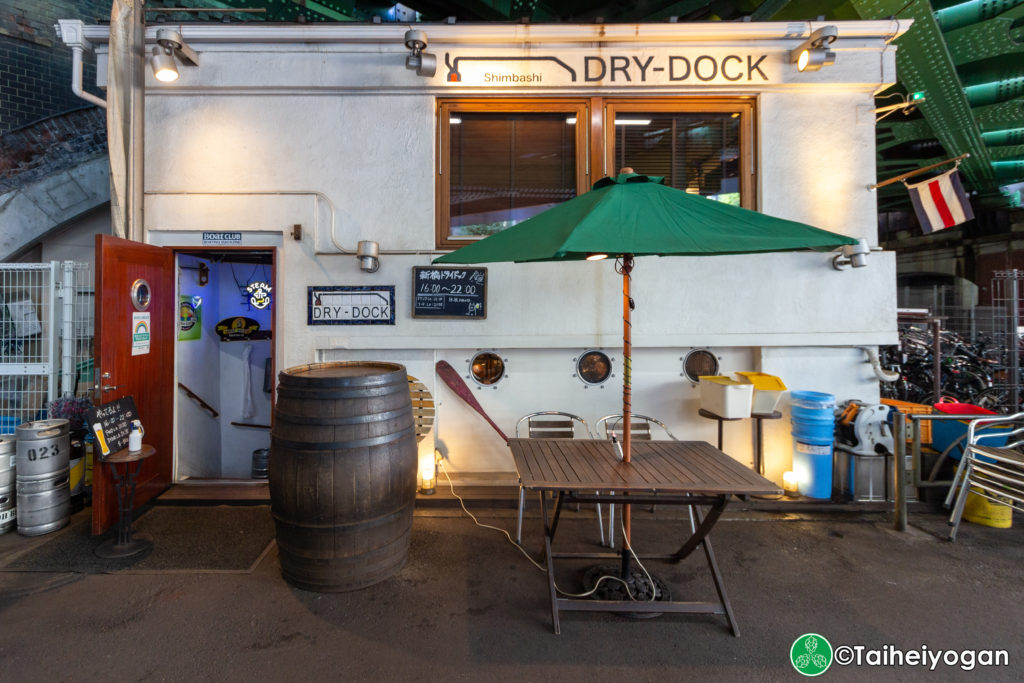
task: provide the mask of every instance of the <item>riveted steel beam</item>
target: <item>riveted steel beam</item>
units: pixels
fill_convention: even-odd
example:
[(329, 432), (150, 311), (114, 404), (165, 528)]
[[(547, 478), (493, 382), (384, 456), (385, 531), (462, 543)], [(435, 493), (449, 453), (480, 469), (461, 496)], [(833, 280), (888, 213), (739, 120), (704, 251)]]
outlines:
[(895, 16), (914, 19), (914, 26), (897, 41), (900, 48), (897, 54), (897, 74), (907, 91), (925, 91), (927, 99), (919, 105), (919, 109), (927, 122), (932, 126), (936, 137), (950, 154), (970, 153), (970, 157), (961, 164), (961, 170), (968, 184), (981, 193), (987, 193), (996, 188), (991, 159), (960, 83), (958, 75), (927, 0), (911, 0), (908, 4), (902, 0), (850, 0), (852, 4), (864, 19), (877, 19)]
[[(960, 65), (990, 58), (1024, 53), (1024, 42), (1019, 42), (1015, 39), (1024, 29), (1012, 29), (1014, 18), (1003, 15), (999, 17), (952, 31), (945, 34), (946, 45), (955, 65)], [(1024, 4), (1017, 8), (1024, 13)]]

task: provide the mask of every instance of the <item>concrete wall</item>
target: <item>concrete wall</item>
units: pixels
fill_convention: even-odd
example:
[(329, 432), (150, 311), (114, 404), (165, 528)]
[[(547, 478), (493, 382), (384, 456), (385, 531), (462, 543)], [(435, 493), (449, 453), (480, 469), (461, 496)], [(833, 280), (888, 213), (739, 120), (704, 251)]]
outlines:
[[(522, 413), (545, 409), (570, 410), (592, 420), (620, 409), (618, 374), (604, 389), (584, 389), (572, 375), (572, 358), (585, 348), (603, 347), (621, 363), (621, 284), (610, 263), (490, 265), (487, 321), (426, 321), (410, 317), (411, 267), (430, 263), (434, 246), (435, 101), (441, 96), (510, 94), (446, 88), (442, 76), (424, 80), (402, 67), (405, 52), (399, 43), (261, 45), (212, 41), (201, 46), (202, 67), (186, 70), (173, 88), (148, 84), (146, 117), (147, 240), (161, 245), (200, 244), (203, 230), (245, 230), (243, 244), (278, 242), (279, 368), (323, 359), (395, 359), (406, 363), (440, 400), (435, 434), (451, 455), (450, 469), (479, 472), (512, 469), (507, 450), (490, 428), (435, 378), (433, 364), (443, 358), (468, 375), (468, 360), (477, 349), (494, 348), (508, 359), (509, 377), (495, 388), (479, 389), (482, 404), (508, 433)], [(895, 340), (895, 265), (891, 253), (872, 253), (867, 268), (837, 272), (830, 267), (831, 254), (790, 253), (759, 256), (639, 259), (634, 274), (635, 410), (662, 416), (681, 438), (714, 439), (714, 423), (696, 417), (697, 389), (680, 378), (680, 357), (692, 346), (710, 346), (722, 357), (722, 371), (759, 370), (779, 374), (791, 388), (831, 391), (839, 398), (877, 399), (878, 387), (857, 346), (889, 343)], [(866, 188), (874, 179), (873, 91), (892, 78), (893, 53), (870, 41), (840, 54), (836, 65), (815, 74), (797, 74), (785, 61), (787, 45), (750, 44), (771, 53), (772, 84), (743, 89), (731, 84), (631, 90), (604, 85), (518, 90), (513, 95), (748, 95), (757, 97), (757, 183), (761, 211), (876, 242), (875, 201)], [(306, 326), (306, 289), (312, 285), (395, 285), (398, 305), (395, 326)], [(788, 420), (767, 425), (768, 474), (775, 477), (789, 467)], [(377, 274), (361, 273), (354, 255), (339, 254), (335, 242), (350, 250), (362, 239), (377, 240), (384, 251)], [(744, 463), (751, 458), (750, 424), (729, 424), (725, 449)], [(301, 242), (289, 237), (293, 223), (305, 228)], [(649, 46), (617, 45), (615, 51)]]

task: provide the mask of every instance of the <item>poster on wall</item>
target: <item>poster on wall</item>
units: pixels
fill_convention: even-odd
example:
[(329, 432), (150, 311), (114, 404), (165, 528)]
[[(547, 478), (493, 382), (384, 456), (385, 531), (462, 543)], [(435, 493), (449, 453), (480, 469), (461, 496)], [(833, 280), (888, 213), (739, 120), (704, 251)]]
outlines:
[(202, 310), (201, 298), (182, 295), (179, 299), (178, 341), (197, 340), (201, 338)]
[(150, 312), (133, 312), (132, 317), (132, 356), (139, 355), (144, 355), (150, 352), (151, 329)]

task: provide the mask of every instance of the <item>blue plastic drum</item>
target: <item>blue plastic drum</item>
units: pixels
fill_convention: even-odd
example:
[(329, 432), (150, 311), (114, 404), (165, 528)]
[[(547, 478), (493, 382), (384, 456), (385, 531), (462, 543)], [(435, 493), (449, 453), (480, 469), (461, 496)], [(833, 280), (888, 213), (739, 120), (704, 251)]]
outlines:
[(830, 394), (807, 391), (793, 391), (791, 395), (792, 432), (794, 440), (793, 463), (792, 469), (797, 480), (799, 492), (806, 497), (817, 499), (830, 499), (832, 491), (833, 465), (832, 449), (834, 430), (835, 397)]

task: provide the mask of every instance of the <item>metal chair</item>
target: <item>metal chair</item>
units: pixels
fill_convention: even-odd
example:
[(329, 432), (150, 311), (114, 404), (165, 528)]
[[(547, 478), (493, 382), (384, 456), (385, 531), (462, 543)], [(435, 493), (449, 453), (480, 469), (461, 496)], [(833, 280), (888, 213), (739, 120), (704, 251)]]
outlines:
[[(583, 432), (582, 436), (589, 437), (590, 432), (585, 420), (575, 414), (559, 411), (538, 411), (524, 416), (517, 422), (515, 432), (516, 438), (524, 438), (520, 431), (525, 431), (525, 438), (572, 439), (577, 437), (577, 423), (582, 426)], [(525, 490), (520, 481), (516, 535), (516, 543), (521, 545), (521, 537), (523, 513), (525, 505)], [(602, 546), (605, 542), (601, 505), (597, 504), (597, 512)]]
[(1019, 511), (1024, 511), (1024, 453), (1019, 449), (1024, 443), (1024, 411), (1013, 415), (974, 419), (969, 424), (965, 449), (945, 502), (946, 507), (950, 507), (955, 494), (956, 498), (949, 522), (952, 527), (949, 537), (949, 541), (955, 541), (967, 497), (973, 487), (974, 493), (992, 502)]
[[(631, 440), (653, 440), (652, 425), (659, 427), (670, 440), (678, 440), (663, 422), (653, 417), (633, 413), (631, 417)], [(612, 439), (621, 442), (623, 429), (622, 420), (623, 414), (611, 414), (598, 419), (595, 424), (595, 438), (602, 438), (600, 433), (602, 426), (604, 431), (604, 438)], [(614, 547), (614, 505), (609, 505), (608, 541), (609, 547)], [(651, 505), (651, 512), (655, 511), (655, 506)]]

